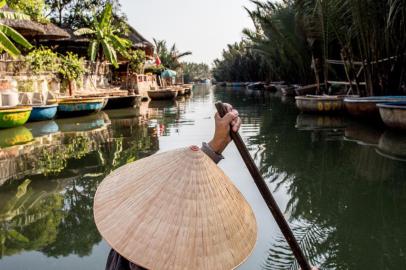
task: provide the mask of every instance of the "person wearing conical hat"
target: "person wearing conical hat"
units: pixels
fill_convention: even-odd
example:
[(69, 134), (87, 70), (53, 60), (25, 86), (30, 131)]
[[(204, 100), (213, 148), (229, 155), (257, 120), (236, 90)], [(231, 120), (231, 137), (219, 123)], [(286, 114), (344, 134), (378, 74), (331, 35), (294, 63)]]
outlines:
[[(203, 143), (200, 149), (206, 156), (216, 164), (223, 159), (222, 153), (227, 146), (231, 142), (230, 131), (231, 128), (236, 133), (239, 129), (241, 124), (241, 120), (239, 116), (238, 111), (234, 109), (231, 105), (225, 104), (228, 112), (222, 119), (217, 112), (215, 118), (215, 132), (212, 140), (207, 143)], [(109, 253), (106, 265), (106, 270), (136, 270), (147, 269), (138, 265), (134, 262), (131, 262), (131, 258), (127, 258), (123, 256), (118, 252), (113, 247)], [(256, 240), (256, 230), (255, 232), (255, 236), (253, 240)], [(169, 266), (168, 265), (168, 269), (175, 269)], [(249, 254), (251, 250), (248, 250), (247, 255)], [(97, 218), (96, 221), (97, 224)]]

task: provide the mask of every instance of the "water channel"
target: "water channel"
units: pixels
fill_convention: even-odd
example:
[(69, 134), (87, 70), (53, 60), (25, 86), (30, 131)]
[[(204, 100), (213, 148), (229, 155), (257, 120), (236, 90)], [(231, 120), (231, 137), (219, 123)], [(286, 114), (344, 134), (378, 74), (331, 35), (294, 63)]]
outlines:
[[(98, 233), (93, 220), (92, 207), (94, 194), (98, 185), (108, 173), (125, 164), (158, 152), (208, 141), (214, 130), (214, 101), (219, 100), (233, 104), (239, 111), (243, 122), (241, 134), (306, 254), (314, 264), (324, 269), (402, 269), (406, 263), (406, 135), (356, 122), (341, 116), (300, 115), (292, 101), (255, 91), (197, 86), (191, 97), (171, 102), (144, 102), (140, 108), (106, 111), (84, 117), (28, 124), (23, 127), (0, 131), (0, 270), (51, 269), (104, 269), (109, 248)], [(258, 222), (258, 241), (252, 254), (239, 269), (298, 269), (282, 236), (260, 196), (233, 144), (224, 153), (225, 159), (219, 165), (234, 182), (252, 206)]]

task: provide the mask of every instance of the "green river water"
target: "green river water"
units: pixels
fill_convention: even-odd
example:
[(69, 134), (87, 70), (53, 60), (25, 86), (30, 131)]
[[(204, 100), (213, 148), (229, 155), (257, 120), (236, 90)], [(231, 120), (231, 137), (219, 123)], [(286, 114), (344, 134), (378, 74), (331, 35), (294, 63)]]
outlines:
[[(406, 269), (406, 135), (358, 123), (342, 117), (303, 115), (296, 110), (293, 101), (255, 91), (196, 86), (191, 97), (171, 102), (144, 102), (140, 108), (106, 111), (85, 117), (28, 124), (16, 129), (0, 130), (0, 270), (38, 269), (79, 270), (104, 269), (109, 247), (101, 238), (93, 221), (92, 204), (96, 188), (106, 175), (120, 166), (158, 152), (208, 141), (214, 130), (214, 101), (219, 100), (233, 104), (239, 111), (243, 122), (241, 134), (282, 210), (310, 261), (324, 269)], [(232, 143), (224, 153), (225, 159), (219, 165), (234, 182), (253, 208), (258, 224), (258, 240), (251, 256), (239, 269), (298, 269), (288, 247), (254, 184), (235, 147)]]

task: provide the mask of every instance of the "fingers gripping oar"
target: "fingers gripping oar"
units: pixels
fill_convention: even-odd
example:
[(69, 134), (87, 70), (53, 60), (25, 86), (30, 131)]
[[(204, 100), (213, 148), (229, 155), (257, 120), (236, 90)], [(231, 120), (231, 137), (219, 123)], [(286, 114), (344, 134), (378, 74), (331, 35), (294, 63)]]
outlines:
[[(281, 211), (271, 193), (266, 183), (255, 164), (246, 146), (238, 132), (234, 132), (230, 129), (230, 135), (235, 144), (247, 167), (255, 183), (283, 234), (291, 249), (302, 270), (311, 270), (311, 268), (307, 261), (290, 228)], [(217, 102), (215, 105), (220, 117), (223, 117), (227, 112), (226, 108), (221, 102)]]

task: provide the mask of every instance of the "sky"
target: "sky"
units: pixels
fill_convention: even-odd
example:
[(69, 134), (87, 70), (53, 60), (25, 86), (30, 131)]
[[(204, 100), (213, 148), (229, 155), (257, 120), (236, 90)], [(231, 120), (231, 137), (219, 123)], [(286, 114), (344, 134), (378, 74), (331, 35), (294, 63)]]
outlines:
[(192, 55), (184, 58), (184, 61), (193, 62), (203, 62), (210, 65), (214, 59), (220, 57), (223, 49), (229, 44), (241, 40), (242, 36), (242, 29), (246, 27), (252, 28), (252, 23), (243, 7), (252, 7), (251, 3), (247, 0), (119, 0), (122, 6), (122, 10), (127, 16), (130, 24), (134, 27), (149, 41), (153, 42), (152, 37), (161, 40), (165, 40), (171, 45), (175, 42), (180, 52), (192, 51)]

